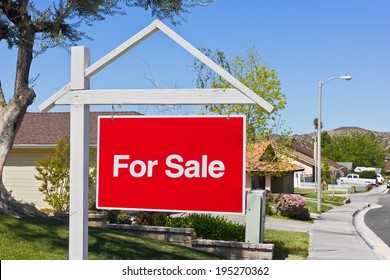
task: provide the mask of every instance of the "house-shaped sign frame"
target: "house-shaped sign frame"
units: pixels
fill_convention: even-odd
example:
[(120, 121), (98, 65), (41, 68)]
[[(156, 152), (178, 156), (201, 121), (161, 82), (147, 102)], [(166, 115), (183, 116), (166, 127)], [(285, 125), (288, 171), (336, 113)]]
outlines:
[[(71, 52), (71, 81), (56, 93), (50, 97), (39, 106), (40, 111), (46, 112), (57, 105), (70, 105), (70, 125), (71, 129), (70, 136), (70, 204), (69, 227), (69, 259), (74, 260), (88, 259), (88, 188), (89, 154), (89, 105), (149, 105), (153, 104), (168, 105), (178, 104), (186, 105), (235, 104), (257, 104), (269, 112), (273, 111), (273, 106), (259, 96), (206, 56), (159, 20), (155, 20), (148, 26), (90, 66), (90, 50), (84, 46), (72, 47)], [(159, 30), (161, 31), (195, 57), (230, 83), (235, 89), (158, 89), (90, 90), (90, 78), (147, 38)]]

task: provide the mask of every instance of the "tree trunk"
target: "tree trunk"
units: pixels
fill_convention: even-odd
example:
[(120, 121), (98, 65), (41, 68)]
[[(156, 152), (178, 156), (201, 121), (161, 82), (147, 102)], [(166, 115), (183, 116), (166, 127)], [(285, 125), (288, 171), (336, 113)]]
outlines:
[(28, 107), (33, 101), (35, 97), (34, 91), (28, 87), (29, 77), (29, 73), (33, 56), (33, 43), (35, 38), (35, 34), (32, 27), (27, 26), (23, 33), (18, 52), (14, 94), (8, 105), (4, 104), (3, 108), (0, 111), (0, 212), (16, 216), (31, 215), (43, 215), (34, 206), (17, 201), (10, 195), (3, 183), (3, 170), (7, 156), (12, 147), (16, 135)]
[(36, 209), (35, 206), (17, 201), (13, 198), (5, 187), (3, 183), (3, 170), (7, 156), (12, 146), (15, 136), (20, 125), (27, 108), (27, 106), (19, 107), (11, 103), (5, 107), (1, 110), (0, 117), (0, 212), (3, 213), (18, 217), (27, 215), (40, 216), (44, 215)]

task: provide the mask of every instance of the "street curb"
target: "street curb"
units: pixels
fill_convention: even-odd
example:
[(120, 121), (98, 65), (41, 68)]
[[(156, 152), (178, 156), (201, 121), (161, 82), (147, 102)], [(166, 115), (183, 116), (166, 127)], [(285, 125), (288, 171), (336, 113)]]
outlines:
[(360, 236), (368, 246), (372, 249), (379, 259), (386, 260), (390, 260), (390, 250), (389, 246), (385, 243), (365, 224), (364, 219), (365, 214), (371, 209), (379, 208), (383, 206), (377, 204), (373, 205), (369, 205), (362, 210), (358, 210), (354, 215), (353, 221), (353, 225)]

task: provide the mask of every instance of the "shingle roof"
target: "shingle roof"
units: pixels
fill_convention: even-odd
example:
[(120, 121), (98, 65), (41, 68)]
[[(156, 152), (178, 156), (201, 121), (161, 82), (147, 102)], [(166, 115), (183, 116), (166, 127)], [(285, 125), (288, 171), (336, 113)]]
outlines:
[[(307, 148), (301, 145), (298, 145), (298, 144), (294, 146), (295, 151), (294, 154), (293, 152), (294, 156), (298, 158), (298, 160), (303, 159), (303, 156), (302, 158), (301, 154), (308, 157), (306, 159), (310, 160), (307, 163), (314, 165), (315, 165), (314, 160), (314, 151)], [(329, 165), (335, 169), (336, 170), (340, 170), (341, 168), (345, 168), (345, 166), (335, 162), (334, 161), (329, 159), (322, 156), (322, 159), (327, 161)]]
[[(54, 145), (61, 139), (66, 138), (70, 138), (70, 112), (50, 113), (35, 113), (27, 112), (24, 117), (23, 121), (18, 131), (13, 145)], [(90, 144), (95, 145), (97, 144), (97, 117), (101, 115), (111, 115), (111, 112), (90, 112)], [(134, 112), (115, 112), (115, 115), (141, 115), (140, 113)]]
[(271, 162), (264, 160), (264, 155), (268, 149), (273, 149), (271, 142), (264, 142), (262, 143), (255, 143), (248, 145), (247, 150), (246, 156), (247, 166), (247, 170), (249, 171), (273, 174), (280, 173), (289, 172), (302, 171), (305, 169), (298, 165), (286, 162)]

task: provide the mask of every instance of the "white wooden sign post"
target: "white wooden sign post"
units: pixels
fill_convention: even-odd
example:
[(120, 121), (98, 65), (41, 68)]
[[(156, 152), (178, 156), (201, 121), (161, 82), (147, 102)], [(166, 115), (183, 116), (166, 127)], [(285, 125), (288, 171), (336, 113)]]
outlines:
[[(126, 105), (132, 104), (145, 105), (153, 104), (170, 105), (180, 104), (184, 105), (233, 104), (257, 104), (269, 112), (273, 111), (273, 106), (260, 97), (215, 63), (160, 21), (155, 20), (148, 26), (95, 63), (90, 66), (90, 58), (89, 49), (85, 47), (73, 47), (71, 51), (71, 81), (39, 106), (40, 111), (46, 112), (57, 105), (70, 105), (71, 123), (70, 144), (71, 148), (70, 165), (70, 197), (69, 260), (83, 260), (88, 259), (88, 184), (89, 150), (89, 105), (113, 105), (117, 104)], [(90, 90), (89, 79), (94, 75), (147, 38), (159, 30), (162, 32), (230, 83), (236, 89), (175, 89), (163, 90), (157, 89), (147, 90)]]

